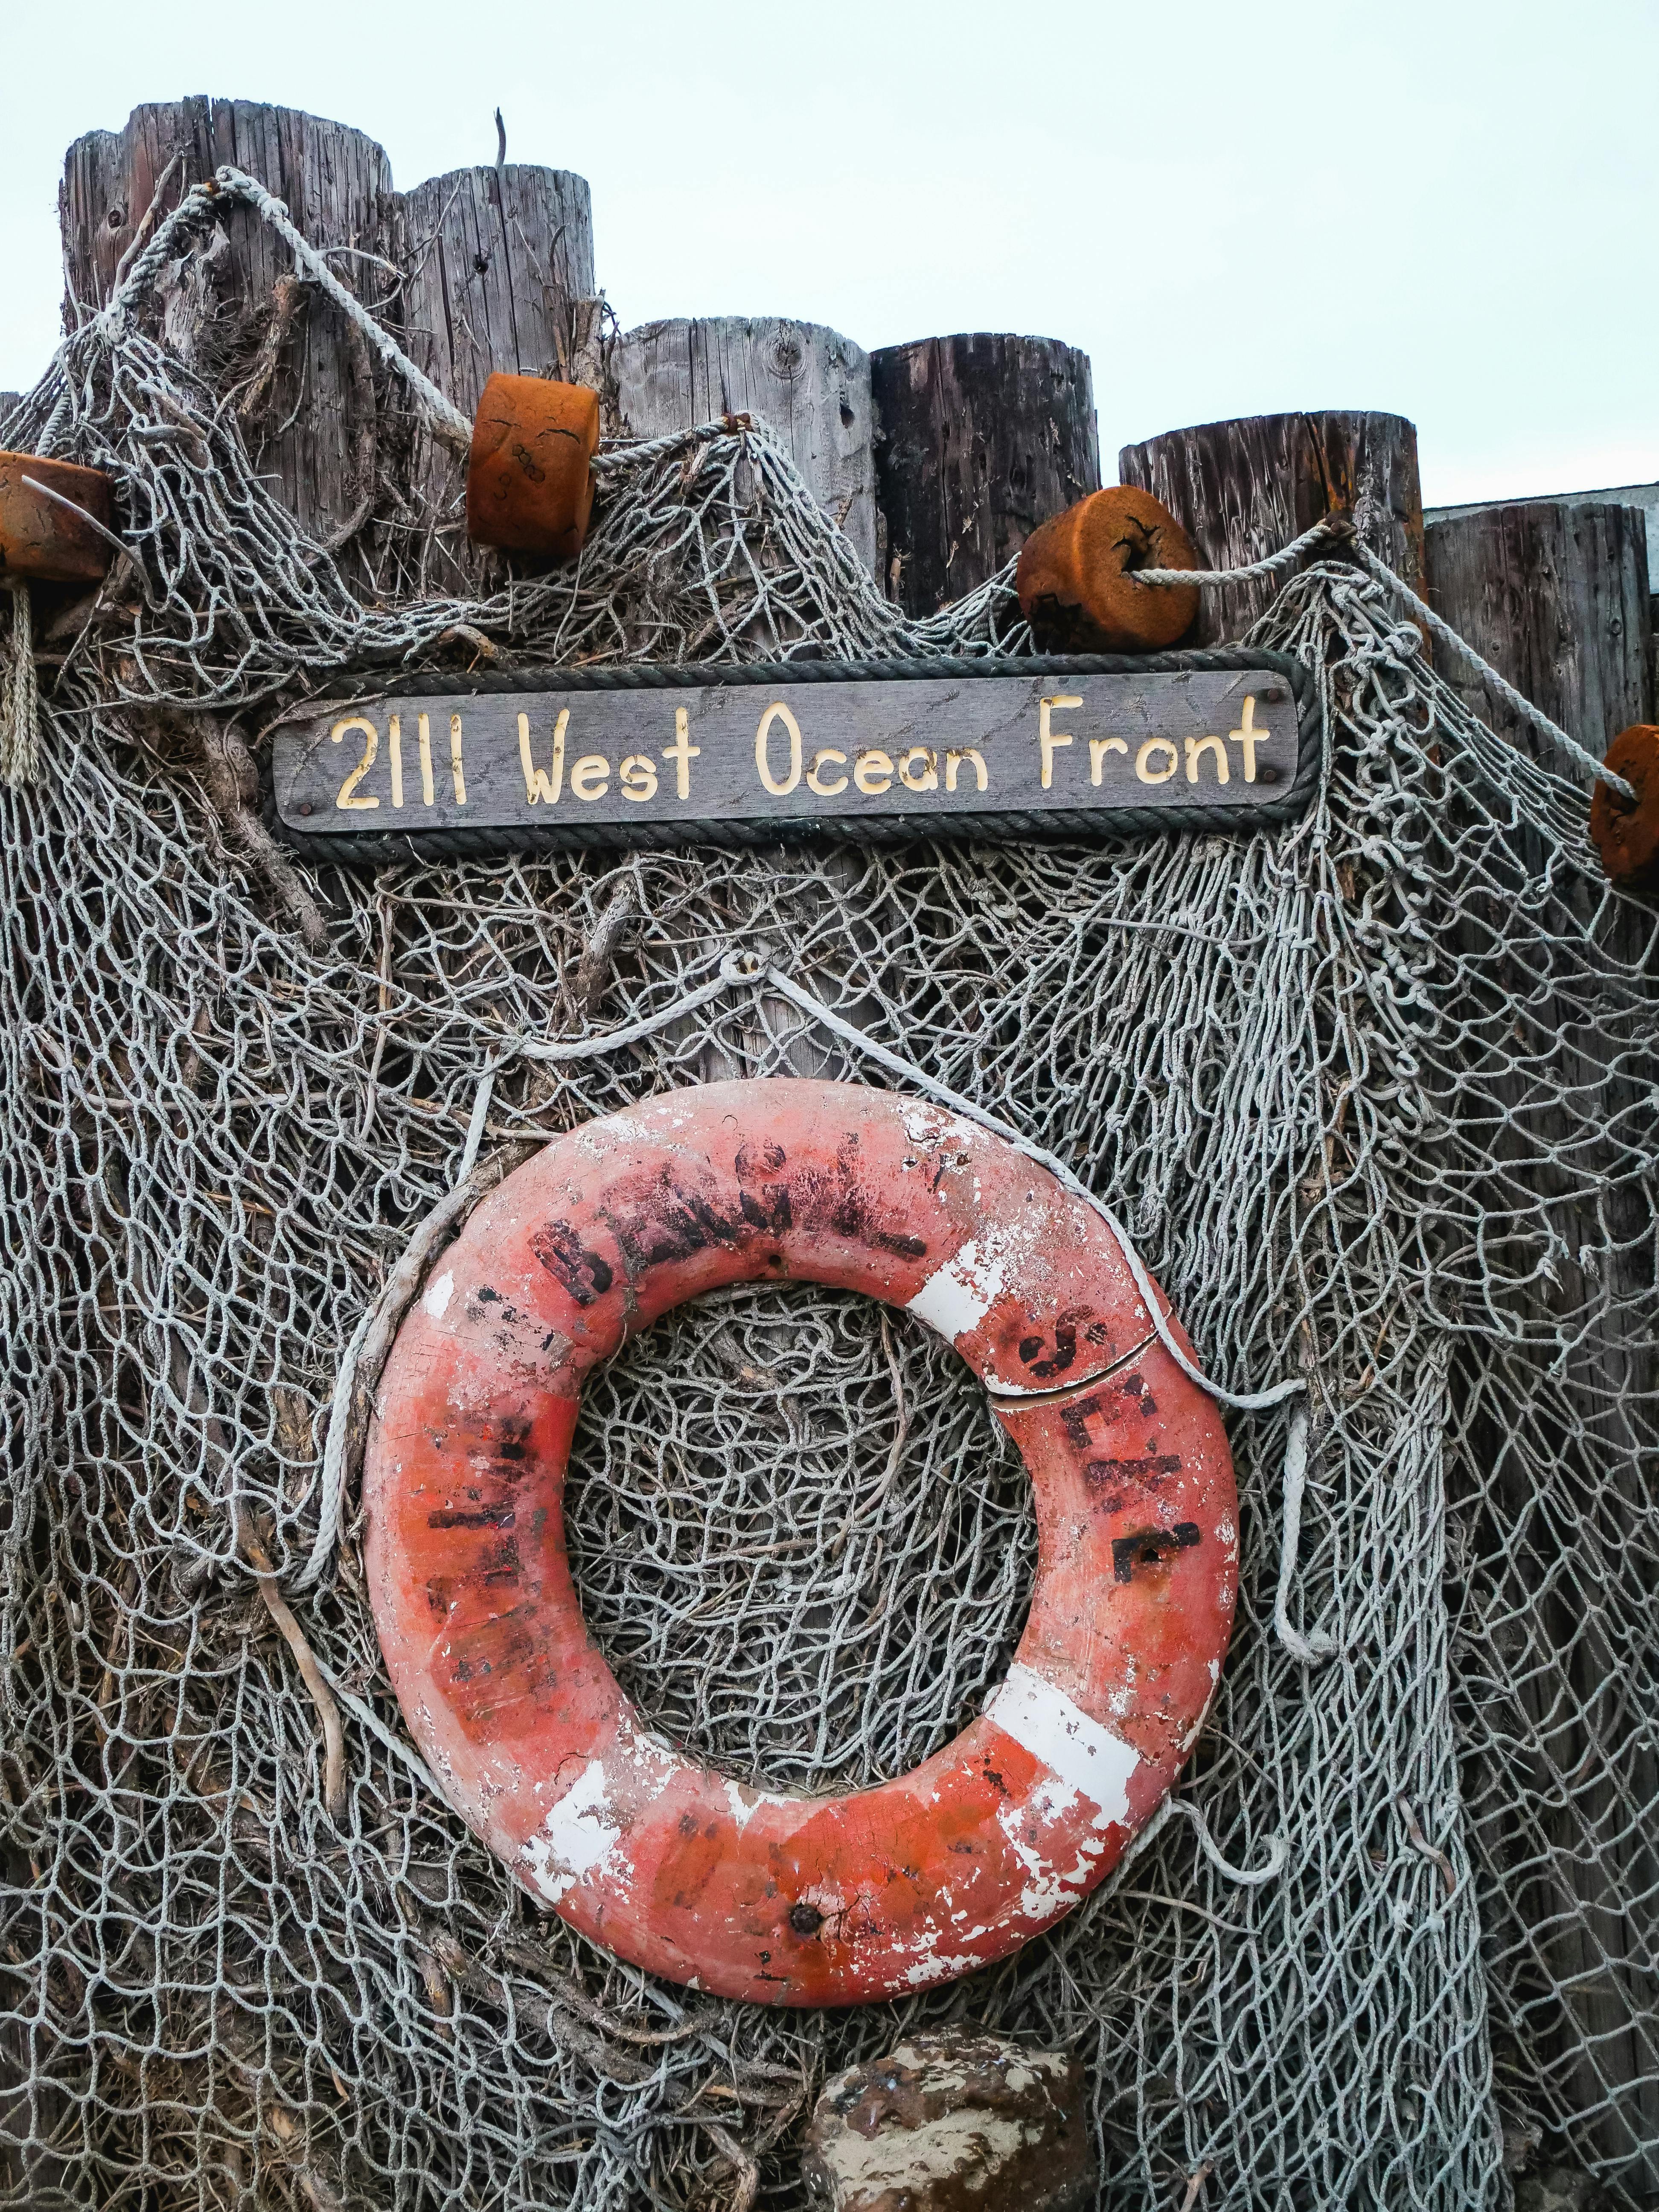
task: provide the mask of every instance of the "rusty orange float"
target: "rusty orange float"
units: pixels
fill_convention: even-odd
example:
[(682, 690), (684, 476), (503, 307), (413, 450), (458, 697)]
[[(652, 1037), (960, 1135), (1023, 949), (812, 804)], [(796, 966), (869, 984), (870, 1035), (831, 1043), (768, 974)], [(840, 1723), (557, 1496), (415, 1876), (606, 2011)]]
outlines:
[[(680, 1983), (769, 2004), (841, 2005), (905, 1994), (997, 1960), (1053, 1923), (1106, 1875), (1167, 1793), (1200, 1733), (1228, 1643), (1237, 1589), (1237, 1499), (1218, 1411), (1163, 1348), (1118, 1242), (1098, 1214), (1006, 1142), (933, 1104), (853, 1085), (778, 1079), (684, 1090), (579, 1127), (508, 1176), (444, 1256), (399, 1332), (383, 1379), (364, 1469), (370, 1591), (384, 1655), (408, 1725), (452, 1805), (538, 1899), (613, 1954)], [(1035, 1482), (1040, 1552), (1028, 1623), (1007, 1677), (960, 1736), (903, 1778), (841, 1797), (809, 1797), (752, 1788), (688, 1758), (642, 1724), (586, 1628), (567, 1561), (562, 1492), (584, 1376), (634, 1334), (682, 1301), (728, 1285), (767, 1279), (853, 1288), (903, 1308), (948, 1338), (987, 1387)]]
[(1148, 586), (1136, 580), (1136, 569), (1197, 569), (1200, 564), (1192, 544), (1170, 511), (1150, 494), (1134, 486), (1117, 485), (1091, 494), (1038, 526), (1022, 548), (1017, 566), (1015, 587), (1022, 611), (1031, 623), (1044, 651), (1148, 653), (1174, 646), (1190, 627), (1200, 604), (1195, 586)]
[(1589, 829), (1609, 880), (1626, 890), (1659, 890), (1659, 726), (1637, 724), (1625, 729), (1612, 741), (1604, 764), (1634, 787), (1633, 800), (1615, 793), (1606, 782), (1597, 780), (1592, 793)]
[(594, 493), (592, 462), (601, 436), (599, 395), (590, 388), (546, 379), (495, 372), (486, 380), (475, 416), (467, 475), (465, 505), (468, 534), (475, 543), (556, 559), (571, 558), (580, 550), (589, 525)]

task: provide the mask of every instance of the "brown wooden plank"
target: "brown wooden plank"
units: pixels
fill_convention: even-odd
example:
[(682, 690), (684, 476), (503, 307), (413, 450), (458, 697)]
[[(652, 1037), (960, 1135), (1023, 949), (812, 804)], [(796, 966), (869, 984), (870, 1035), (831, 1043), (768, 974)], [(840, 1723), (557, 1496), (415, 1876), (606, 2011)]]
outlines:
[(987, 822), (1125, 828), (1236, 818), (1243, 826), (1283, 818), (1304, 797), (1316, 758), (1300, 720), (1299, 673), (1281, 659), (1255, 667), (1139, 667), (1130, 672), (1055, 672), (803, 682), (781, 669), (775, 681), (622, 690), (592, 688), (382, 698), (279, 732), (273, 773), (277, 811), (283, 825), (311, 840), (483, 830), (669, 842), (747, 831), (757, 837), (844, 825), (923, 832)]

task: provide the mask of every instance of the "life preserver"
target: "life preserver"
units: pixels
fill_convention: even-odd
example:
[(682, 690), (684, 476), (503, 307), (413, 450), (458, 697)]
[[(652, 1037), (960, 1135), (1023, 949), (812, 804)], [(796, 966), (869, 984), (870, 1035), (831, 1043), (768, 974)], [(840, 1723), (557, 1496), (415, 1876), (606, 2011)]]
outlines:
[[(1164, 1796), (1197, 1737), (1226, 1649), (1236, 1595), (1237, 1504), (1231, 1456), (1217, 1409), (1161, 1347), (1118, 1243), (1098, 1215), (1010, 1145), (928, 1103), (851, 1085), (773, 1079), (681, 1091), (577, 1128), (507, 1178), (446, 1254), (399, 1332), (384, 1375), (364, 1468), (368, 1581), (382, 1650), (410, 1729), (453, 1806), (537, 1897), (610, 1951), (676, 1981), (761, 2002), (832, 2006), (903, 1994), (998, 1959), (1052, 1923), (1100, 1881)], [(568, 1566), (561, 1506), (583, 1376), (631, 1334), (689, 1297), (754, 1279), (798, 1279), (855, 1289), (906, 1309), (953, 1340), (1020, 1448), (1035, 1485), (1040, 1551), (1028, 1622), (1012, 1668), (978, 1720), (910, 1774), (843, 1797), (803, 1797), (747, 1787), (690, 1759), (644, 1729), (586, 1630)]]

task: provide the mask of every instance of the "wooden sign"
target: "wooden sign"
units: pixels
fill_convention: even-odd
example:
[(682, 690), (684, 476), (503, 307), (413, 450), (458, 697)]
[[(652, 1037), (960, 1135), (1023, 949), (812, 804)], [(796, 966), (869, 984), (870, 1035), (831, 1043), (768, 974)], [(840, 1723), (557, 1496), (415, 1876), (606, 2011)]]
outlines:
[(949, 833), (1015, 836), (1264, 826), (1304, 807), (1318, 772), (1318, 711), (1308, 672), (1283, 654), (1237, 653), (974, 664), (871, 663), (748, 667), (557, 672), (541, 690), (529, 675), (464, 690), (368, 697), (278, 730), (272, 766), (276, 819), (291, 842), (340, 857), (549, 845), (761, 842), (820, 830), (864, 840)]

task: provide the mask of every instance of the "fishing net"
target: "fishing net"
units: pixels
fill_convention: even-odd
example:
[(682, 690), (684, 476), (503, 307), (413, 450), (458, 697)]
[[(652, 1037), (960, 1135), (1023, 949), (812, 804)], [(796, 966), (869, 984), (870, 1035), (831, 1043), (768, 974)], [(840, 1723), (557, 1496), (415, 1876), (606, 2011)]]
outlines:
[[(1108, 2207), (1498, 2206), (1520, 2185), (1659, 2203), (1659, 2030), (1656, 2027), (1655, 919), (1607, 889), (1587, 847), (1583, 793), (1486, 726), (1438, 677), (1388, 587), (1342, 559), (1295, 574), (1255, 635), (1315, 670), (1327, 710), (1325, 779), (1308, 816), (1270, 832), (1037, 846), (932, 842), (312, 866), (271, 841), (258, 797), (273, 724), (299, 703), (414, 673), (625, 659), (1029, 650), (1006, 578), (920, 626), (885, 603), (763, 427), (737, 422), (603, 454), (597, 526), (579, 565), (473, 600), (365, 605), (270, 496), (230, 401), (137, 319), (88, 323), (0, 437), (115, 471), (128, 550), (91, 606), (35, 613), (38, 710), (10, 654), (3, 994), (5, 1392), (0, 1903), (0, 2201), (16, 2206), (799, 2207), (799, 2133), (826, 2073), (954, 2019), (1030, 2036), (1088, 2062)], [(532, 1906), (432, 1790), (378, 1665), (351, 1468), (327, 1451), (341, 1365), (410, 1242), (550, 1134), (679, 1083), (800, 1071), (899, 1081), (814, 1017), (810, 1000), (1061, 1156), (1117, 1207), (1223, 1384), (1304, 1378), (1311, 1428), (1302, 1481), (1287, 1408), (1231, 1419), (1244, 1542), (1235, 1644), (1176, 1813), (1068, 1919), (1001, 1966), (907, 2002), (821, 2015), (715, 2002), (613, 1962)], [(745, 1781), (836, 1791), (906, 1771), (979, 1711), (1019, 1638), (1036, 1550), (1029, 1486), (960, 1361), (903, 1316), (825, 1291), (754, 1285), (682, 1310), (635, 1341), (590, 1386), (574, 1458), (569, 1543), (586, 1614), (626, 1688), (662, 1734)]]

